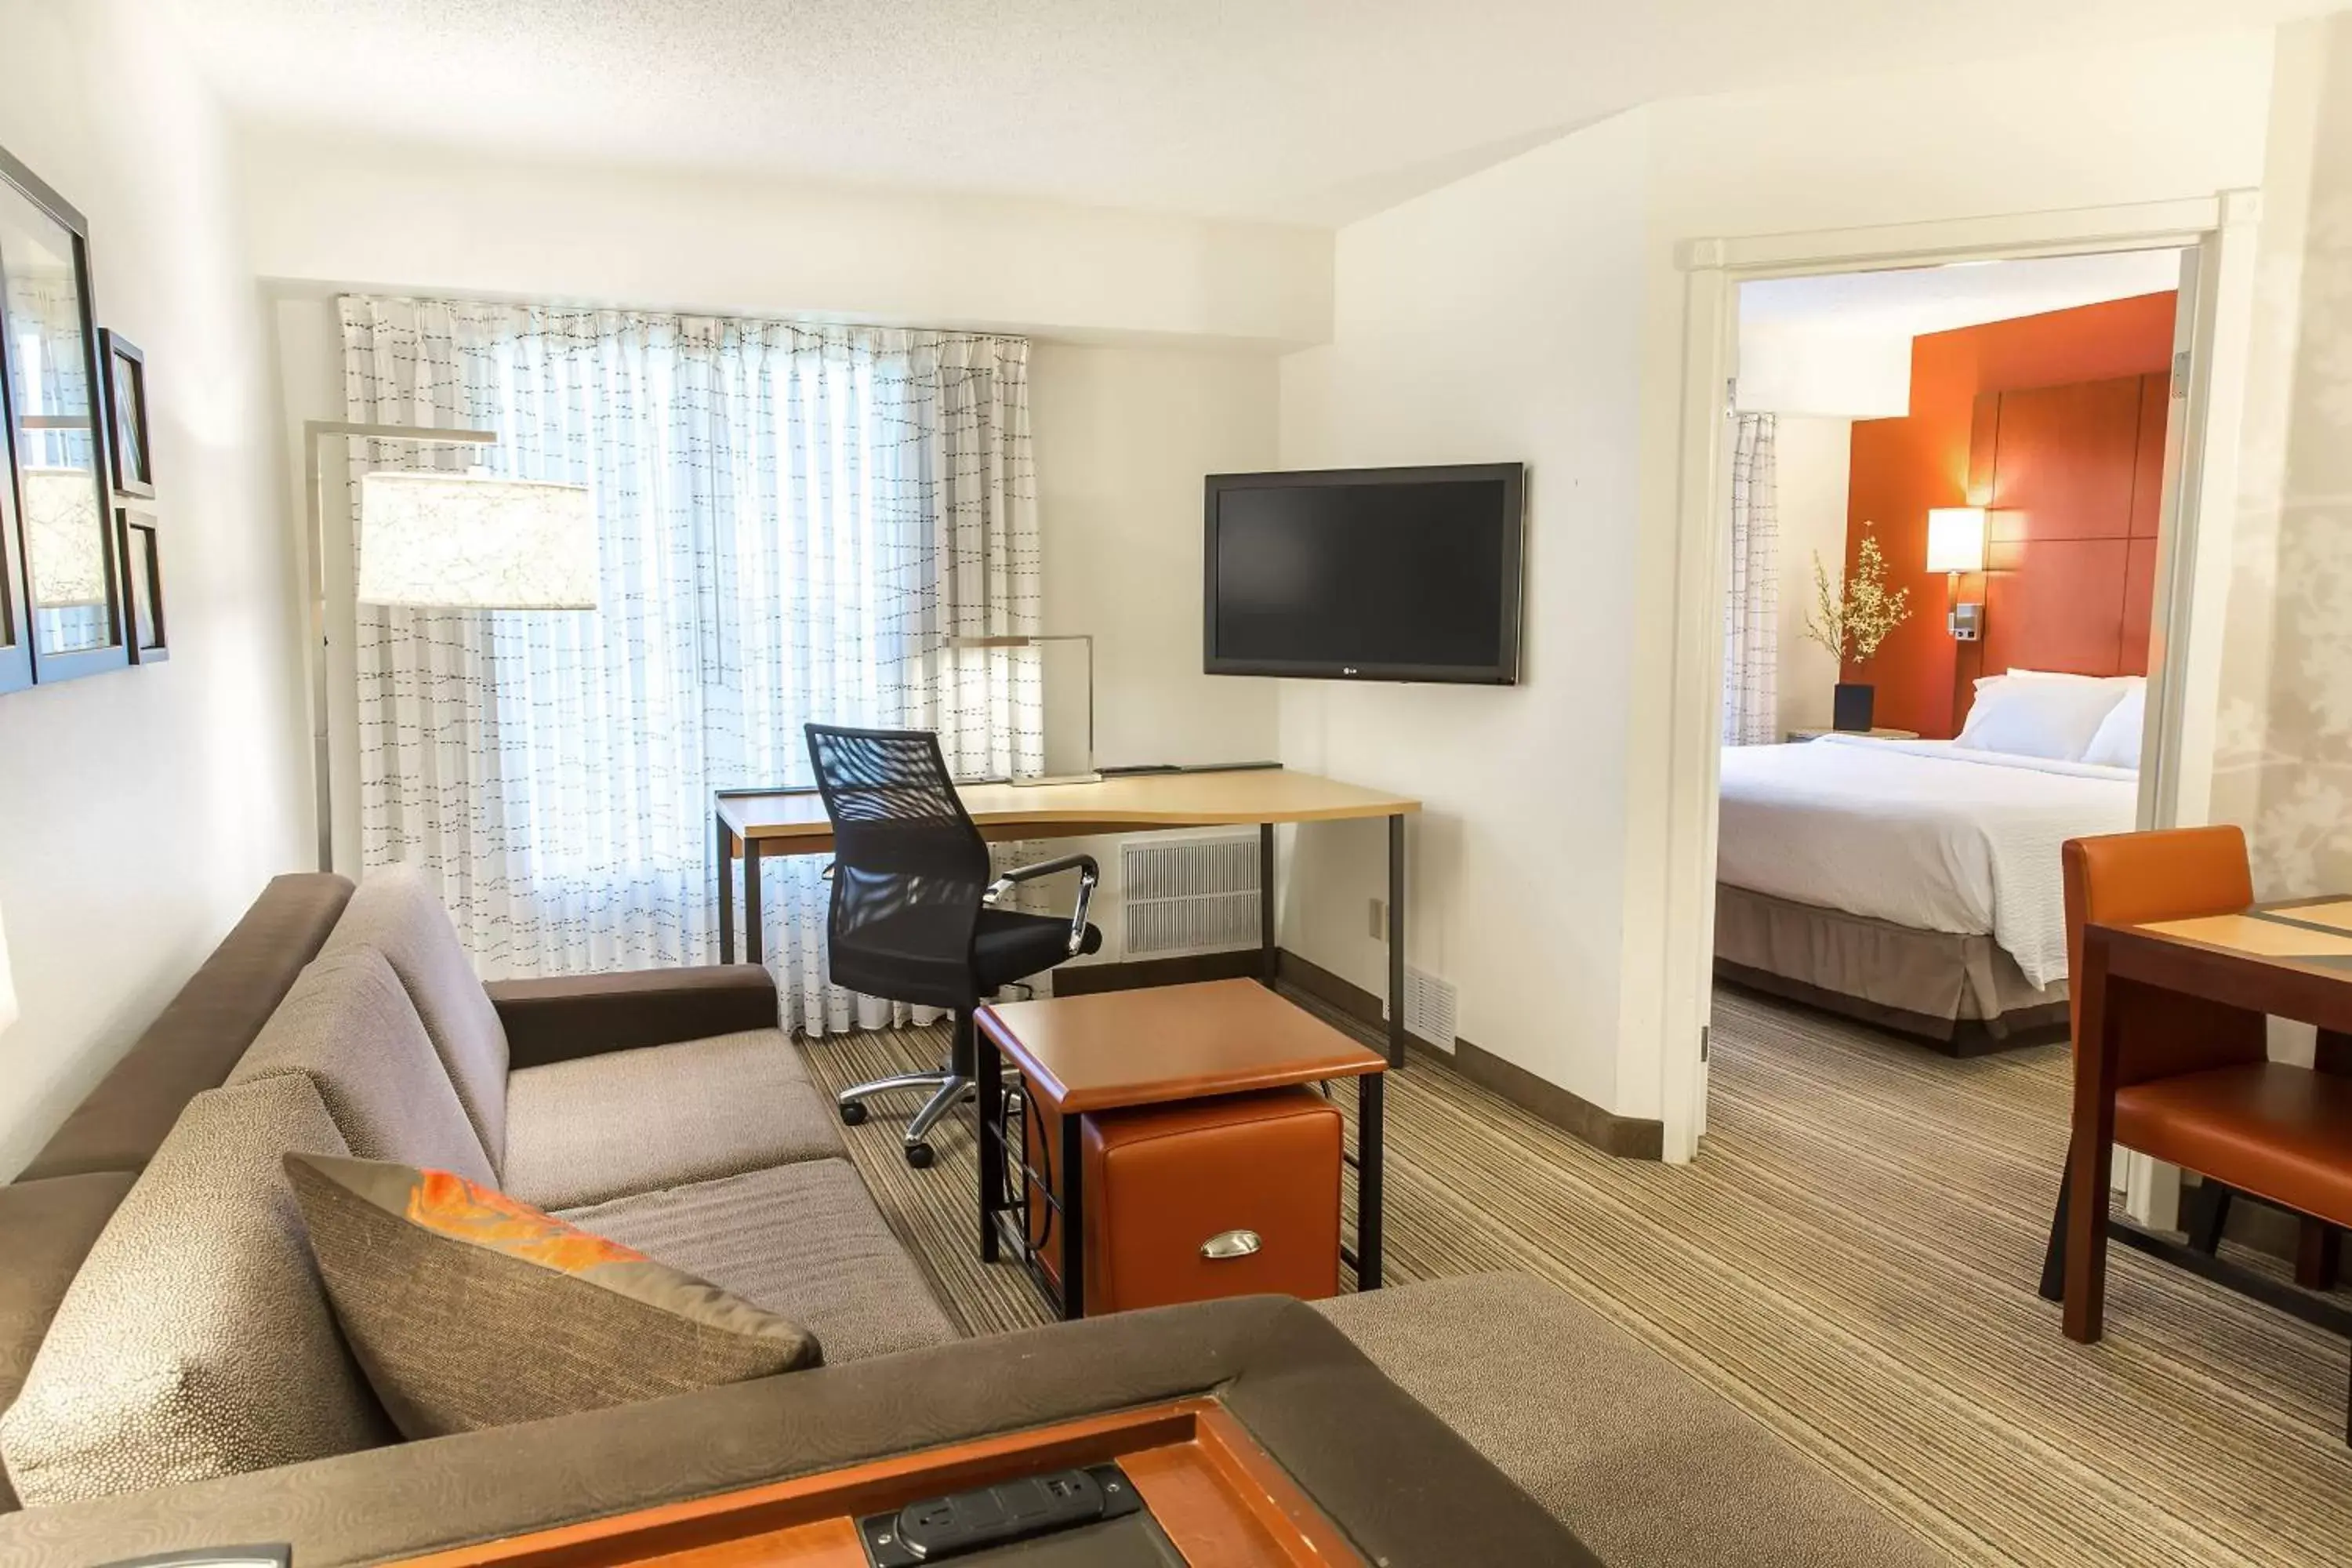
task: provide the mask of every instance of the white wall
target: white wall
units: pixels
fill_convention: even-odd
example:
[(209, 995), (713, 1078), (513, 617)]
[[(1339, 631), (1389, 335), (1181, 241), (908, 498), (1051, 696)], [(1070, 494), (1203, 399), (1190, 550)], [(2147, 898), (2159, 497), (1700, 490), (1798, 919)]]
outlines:
[[(1425, 812), (1408, 827), (1407, 952), (1412, 963), (1458, 984), (1459, 1035), (1591, 1100), (1611, 1104), (1621, 940), (1613, 901), (1585, 895), (1621, 885), (1625, 731), (1635, 605), (1605, 586), (1633, 578), (1636, 446), (1645, 123), (1628, 115), (1340, 231), (1333, 344), (1285, 359), (1282, 458), (1292, 467), (1524, 460), (1529, 468), (1523, 685), (1514, 688), (1285, 683), (1281, 699), (1284, 762), (1422, 798)], [(1285, 878), (1284, 943), (1376, 994), (1385, 993), (1385, 947), (1370, 934), (1369, 901), (1386, 894), (1383, 826), (1373, 822), (1300, 828)]]
[(1754, 322), (1743, 318), (1739, 327), (1736, 404), (1742, 411), (1776, 412), (1853, 418), (1899, 417), (1908, 414), (1912, 334), (1868, 327), (1843, 331), (1832, 321)]
[(1832, 574), (1842, 572), (1846, 535), (1852, 420), (1782, 414), (1776, 417), (1775, 438), (1778, 470), (1778, 712), (1780, 728), (1825, 727), (1831, 724), (1834, 686), (1840, 675), (1837, 658), (1803, 634), (1805, 616), (1813, 600), (1813, 563), (1816, 553)]
[[(2195, 196), (2261, 183), (2271, 56), (2270, 34), (2247, 31), (2006, 62), (1999, 68), (1937, 68), (1653, 106), (1595, 126), (1340, 231), (1333, 343), (1286, 360), (1283, 449), (1286, 462), (1524, 458), (1531, 465), (1528, 684), (1514, 691), (1286, 687), (1282, 715), (1286, 759), (1427, 795), (1435, 814), (1414, 831), (1416, 899), (1409, 951), (1461, 983), (1462, 1034), (1614, 1112), (1666, 1121), (1669, 1156), (1688, 1154), (1688, 1108), (1664, 1104), (1665, 1033), (1701, 1000), (1672, 993), (1664, 964), (1666, 839), (1685, 290), (1675, 255), (1682, 240)], [(1371, 984), (1380, 949), (1364, 935), (1364, 900), (1379, 891), (1377, 847), (1333, 854), (1290, 911), (1289, 940), (1308, 957)]]
[(0, 1175), (14, 1173), (151, 1018), (272, 873), (302, 866), (299, 730), (292, 566), (268, 486), (263, 336), (237, 226), (227, 142), (219, 114), (183, 65), (153, 8), (122, 0), (58, 5), (37, 0), (0, 0), (9, 90), (0, 96), (0, 141), (90, 219), (99, 316), (146, 350), (164, 578), (171, 610), (172, 661), (0, 697), (0, 898), (24, 1019), (0, 1039)]
[(539, 162), (259, 128), (246, 137), (250, 247), (262, 277), (380, 289), (1028, 332), (1059, 337), (1151, 335), (1295, 345), (1328, 335), (1331, 237), (1322, 230), (1181, 218), (1037, 202), (866, 192), (701, 173)]

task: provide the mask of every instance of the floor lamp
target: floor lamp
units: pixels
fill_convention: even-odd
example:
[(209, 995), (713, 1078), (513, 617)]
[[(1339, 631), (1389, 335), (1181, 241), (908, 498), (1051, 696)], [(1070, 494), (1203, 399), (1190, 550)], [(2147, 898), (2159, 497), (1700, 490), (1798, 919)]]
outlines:
[[(508, 479), (475, 474), (367, 470), (362, 475), (356, 598), (361, 603), (457, 609), (592, 610), (597, 607), (597, 544), (593, 500), (586, 487)], [(497, 432), (339, 421), (307, 421), (304, 429), (311, 563), (309, 603), (319, 868), (332, 871), (334, 829), (328, 687), (323, 443), (333, 438), (361, 438), (423, 445), (487, 447), (498, 442)]]

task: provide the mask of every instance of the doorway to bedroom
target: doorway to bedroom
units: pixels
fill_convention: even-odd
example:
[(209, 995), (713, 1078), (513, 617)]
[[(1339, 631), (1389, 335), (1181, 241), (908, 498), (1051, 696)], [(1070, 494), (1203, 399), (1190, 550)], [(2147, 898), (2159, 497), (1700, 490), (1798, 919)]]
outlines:
[(2184, 251), (2151, 249), (1752, 280), (1737, 285), (1738, 354), (1727, 414), (1732, 428), (1714, 918), (1716, 985), (1780, 1029), (1861, 1029), (1917, 1053), (1914, 1076), (1938, 1060), (2028, 1049), (2065, 1039), (2067, 1012), (2059, 846), (2066, 837), (2130, 829), (2149, 809), (2140, 767), (2168, 488), (2178, 481), (2181, 444), (2173, 367), (2183, 333)]

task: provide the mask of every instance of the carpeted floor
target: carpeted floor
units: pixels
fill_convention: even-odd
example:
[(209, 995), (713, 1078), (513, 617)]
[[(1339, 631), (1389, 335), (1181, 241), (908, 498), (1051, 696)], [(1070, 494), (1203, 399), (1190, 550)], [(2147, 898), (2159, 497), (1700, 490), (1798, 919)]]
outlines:
[[(1548, 1279), (1626, 1327), (1962, 1562), (2153, 1565), (2352, 1563), (2352, 1453), (2343, 1442), (2348, 1355), (2343, 1342), (2121, 1248), (2112, 1252), (2107, 1340), (2096, 1348), (2071, 1344), (2034, 1289), (2063, 1144), (2067, 1078), (2063, 1047), (1955, 1063), (1865, 1029), (1727, 992), (1717, 999), (1711, 1129), (1696, 1164), (1681, 1168), (1608, 1159), (1423, 1057), (1389, 1089), (1388, 1282), (1510, 1268)], [(893, 1225), (926, 1261), (950, 1310), (974, 1333), (1041, 1321), (1042, 1307), (1016, 1270), (977, 1262), (970, 1122), (940, 1131), (937, 1166), (911, 1173), (898, 1156), (895, 1112), (849, 1133), (856, 1159)], [(938, 1029), (844, 1037), (809, 1047), (819, 1072), (834, 1087), (939, 1058), (945, 1042)]]

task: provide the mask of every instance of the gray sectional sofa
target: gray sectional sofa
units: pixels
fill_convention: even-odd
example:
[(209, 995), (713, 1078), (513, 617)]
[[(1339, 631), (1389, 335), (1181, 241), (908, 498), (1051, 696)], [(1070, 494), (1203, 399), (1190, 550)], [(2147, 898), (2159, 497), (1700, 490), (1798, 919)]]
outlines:
[[(1311, 1308), (1268, 1300), (1205, 1304), (962, 1342), (850, 1165), (828, 1101), (776, 1023), (772, 984), (752, 965), (481, 985), (421, 878), (391, 871), (358, 889), (329, 876), (282, 877), (0, 1201), (0, 1461), (29, 1506), (0, 1489), (0, 1563), (93, 1563), (194, 1544), (291, 1540), (300, 1565), (380, 1561), (1172, 1394), (1213, 1391), (1377, 1559), (1588, 1562), (1580, 1534), (1609, 1563), (1932, 1562), (1909, 1534), (1669, 1364), (1549, 1286), (1503, 1276), (1411, 1287)], [(277, 1163), (289, 1148), (436, 1165), (478, 1178), (804, 1322), (824, 1344), (826, 1366), (664, 1401), (425, 1442), (399, 1443), (338, 1332)], [(1644, 1416), (1671, 1408), (1673, 1434)]]

